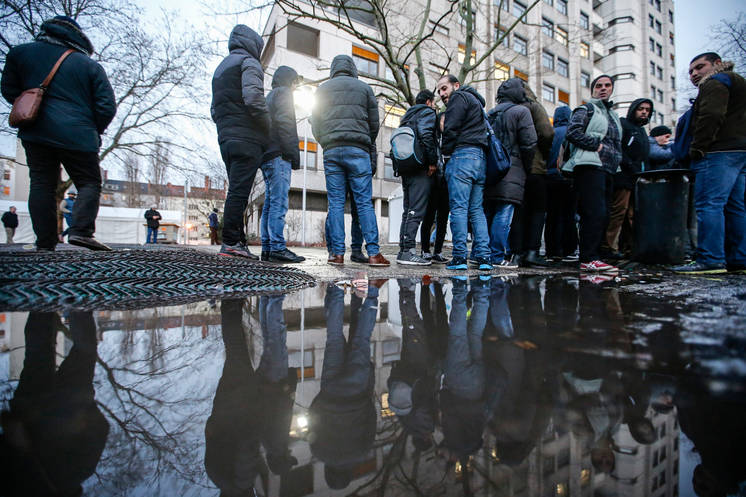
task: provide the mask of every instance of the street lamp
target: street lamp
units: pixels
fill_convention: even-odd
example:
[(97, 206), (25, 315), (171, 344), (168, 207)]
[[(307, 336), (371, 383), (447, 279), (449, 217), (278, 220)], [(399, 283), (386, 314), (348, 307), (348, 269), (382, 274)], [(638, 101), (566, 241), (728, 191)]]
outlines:
[(306, 121), (304, 128), (304, 147), (303, 170), (302, 207), (302, 223), (301, 227), (302, 233), (302, 238), (301, 240), (302, 246), (306, 246), (306, 202), (307, 180), (308, 141), (308, 133), (310, 126), (310, 119), (315, 103), (315, 87), (306, 85), (297, 88), (294, 92), (294, 102), (296, 107), (297, 113), (301, 115), (299, 121)]

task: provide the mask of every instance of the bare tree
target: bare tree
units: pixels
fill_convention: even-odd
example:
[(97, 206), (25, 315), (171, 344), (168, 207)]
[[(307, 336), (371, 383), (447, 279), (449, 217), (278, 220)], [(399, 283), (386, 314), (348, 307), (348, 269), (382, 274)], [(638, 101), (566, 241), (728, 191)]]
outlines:
[(140, 168), (138, 157), (133, 154), (129, 154), (124, 158), (123, 167), (126, 179), (126, 187), (125, 191), (126, 199), (126, 205), (129, 207), (140, 207), (140, 186), (139, 184)]
[(150, 183), (149, 187), (150, 193), (154, 194), (155, 204), (160, 205), (162, 189), (169, 165), (169, 152), (168, 145), (157, 139), (149, 158), (149, 179)]
[(720, 54), (724, 59), (733, 61), (736, 65), (737, 70), (742, 71), (746, 70), (746, 13), (740, 12), (735, 19), (724, 19), (717, 25), (713, 29), (714, 39), (718, 45)]

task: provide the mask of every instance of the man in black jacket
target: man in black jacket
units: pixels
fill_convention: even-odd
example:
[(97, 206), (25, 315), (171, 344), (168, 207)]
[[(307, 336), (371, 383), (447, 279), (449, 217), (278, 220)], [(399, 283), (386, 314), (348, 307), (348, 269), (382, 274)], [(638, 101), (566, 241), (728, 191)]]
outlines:
[(262, 37), (245, 25), (239, 24), (233, 28), (229, 40), (230, 53), (216, 69), (212, 81), (212, 94), (211, 117), (216, 124), (221, 155), (226, 166), (229, 182), (224, 211), (223, 242), (219, 255), (243, 257), (252, 260), (258, 259), (247, 247), (243, 219), (256, 173), (260, 165), (270, 130), (270, 118), (264, 95), (263, 70), (259, 60), (263, 45)]
[(18, 226), (18, 216), (16, 213), (16, 206), (11, 206), (7, 212), (3, 213), (2, 217), (2, 221), (6, 234), (6, 244), (12, 244), (15, 231)]
[(157, 205), (152, 205), (149, 210), (146, 211), (144, 215), (147, 223), (147, 229), (146, 244), (157, 244), (157, 234), (160, 223), (161, 215), (156, 209)]
[(297, 72), (288, 66), (279, 66), (275, 72), (272, 82), (272, 91), (267, 95), (266, 100), (271, 119), (270, 138), (262, 160), (261, 168), (265, 181), (265, 197), (261, 217), (262, 261), (287, 263), (301, 262), (306, 259), (287, 249), (283, 234), (288, 203), (291, 169), (300, 169), (299, 143), (296, 126), (293, 94), (298, 78)]
[(57, 16), (44, 22), (35, 41), (14, 47), (8, 53), (1, 81), (2, 95), (11, 104), (26, 90), (37, 87), (47, 76), (54, 65), (67, 49), (74, 50), (60, 66), (44, 96), (43, 103), (34, 122), (23, 126), (18, 133), (26, 152), (30, 178), (29, 209), (35, 234), (37, 250), (53, 251), (57, 243), (57, 204), (55, 195), (61, 162), (79, 192), (73, 214), (74, 223), (70, 230), (69, 243), (95, 250), (111, 250), (93, 238), (102, 183), (98, 155), (102, 134), (116, 113), (116, 103), (113, 90), (103, 68), (89, 56), (94, 52), (93, 45), (73, 19), (65, 16)]
[(424, 164), (428, 167), (413, 174), (402, 174), (403, 202), (402, 220), (400, 230), (400, 251), (396, 260), (398, 264), (409, 265), (430, 265), (431, 261), (416, 254), (416, 234), (426, 212), (431, 186), (430, 176), (435, 173), (438, 155), (435, 138), (436, 132), (436, 126), (435, 95), (430, 90), (423, 90), (416, 96), (416, 104), (408, 109), (402, 118), (400, 125), (411, 127), (415, 132), (416, 138), (421, 145), (424, 155)]
[(643, 126), (647, 125), (654, 110), (653, 101), (644, 97), (634, 101), (629, 107), (626, 118), (621, 118), (622, 130), (622, 152), (621, 171), (614, 174), (614, 191), (604, 243), (601, 249), (603, 255), (610, 259), (619, 259), (623, 257), (619, 241), (623, 226), (626, 220), (629, 227), (628, 233), (632, 234), (633, 210), (633, 205), (630, 200), (635, 181), (635, 174), (649, 169), (648, 160), (650, 148), (647, 134)]

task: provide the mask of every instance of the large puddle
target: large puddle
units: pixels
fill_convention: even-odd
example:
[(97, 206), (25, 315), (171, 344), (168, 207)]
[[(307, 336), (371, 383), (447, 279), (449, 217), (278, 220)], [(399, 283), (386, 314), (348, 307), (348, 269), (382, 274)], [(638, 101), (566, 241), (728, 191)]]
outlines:
[(321, 285), (297, 293), (125, 311), (0, 313), (0, 378), (2, 495), (76, 495), (80, 487), (89, 496), (306, 496), (347, 495), (612, 496), (743, 495), (746, 490), (746, 391), (746, 341), (743, 331), (721, 326), (726, 316), (619, 290), (614, 282), (565, 276), (426, 280), (359, 280)]

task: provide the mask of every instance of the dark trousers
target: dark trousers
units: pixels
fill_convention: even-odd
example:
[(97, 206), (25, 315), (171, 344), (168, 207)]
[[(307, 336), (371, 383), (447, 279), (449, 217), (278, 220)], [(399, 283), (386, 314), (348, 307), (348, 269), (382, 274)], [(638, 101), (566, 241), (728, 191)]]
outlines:
[(417, 232), (426, 212), (432, 183), (430, 179), (425, 172), (419, 174), (402, 176), (403, 200), (403, 208), (401, 225), (400, 230), (400, 249), (402, 252), (407, 251), (416, 247)]
[(91, 238), (95, 230), (95, 221), (98, 212), (101, 187), (101, 176), (98, 153), (69, 150), (23, 141), (23, 145), (26, 152), (30, 178), (29, 211), (36, 238), (36, 245), (40, 248), (54, 248), (58, 241), (57, 232), (57, 207), (56, 192), (59, 179), (59, 168), (61, 163), (78, 191), (72, 214), (73, 224), (69, 229), (69, 234)]
[(523, 201), (520, 208), (516, 210), (511, 226), (510, 245), (512, 254), (523, 254), (528, 250), (540, 250), (547, 199), (546, 174), (528, 174), (526, 180)]
[(222, 237), (224, 244), (229, 245), (246, 244), (246, 236), (244, 228), (244, 217), (256, 173), (260, 167), (263, 152), (263, 148), (261, 144), (248, 141), (227, 141), (220, 144), (220, 152), (226, 167), (229, 183), (224, 209), (224, 223)]
[(421, 247), (423, 252), (430, 252), (430, 239), (434, 222), (436, 226), (436, 234), (435, 243), (433, 249), (433, 253), (441, 253), (445, 239), (447, 228), (449, 209), (449, 202), (447, 185), (444, 178), (434, 175), (428, 178), (431, 183), (430, 192), (430, 196), (422, 223), (421, 232)]
[(613, 176), (602, 169), (592, 166), (575, 166), (575, 185), (578, 197), (578, 212), (580, 216), (580, 230), (579, 234), (580, 256), (580, 262), (585, 263), (600, 259), (599, 250), (607, 228), (609, 215), (609, 207), (612, 201), (613, 187)]
[(578, 245), (578, 236), (575, 218), (577, 207), (577, 197), (572, 181), (558, 176), (547, 175), (547, 208), (545, 234), (546, 257), (564, 257), (574, 253)]
[(210, 244), (213, 245), (217, 245), (218, 243), (218, 229), (215, 227), (209, 227), (210, 233)]

